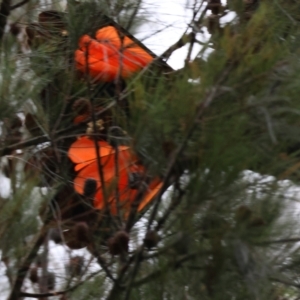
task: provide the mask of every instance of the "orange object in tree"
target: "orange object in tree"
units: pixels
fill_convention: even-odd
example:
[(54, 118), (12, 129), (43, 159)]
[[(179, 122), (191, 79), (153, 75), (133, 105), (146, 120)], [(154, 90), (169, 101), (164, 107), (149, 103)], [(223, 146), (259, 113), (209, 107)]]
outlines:
[(76, 66), (81, 72), (89, 74), (93, 78), (99, 81), (109, 82), (114, 80), (119, 77), (122, 78), (127, 78), (140, 70), (152, 62), (154, 58), (127, 36), (120, 35), (116, 28), (112, 26), (106, 26), (96, 32), (96, 40), (87, 35), (82, 36), (79, 41), (79, 49), (75, 51), (75, 58)]
[[(83, 136), (73, 143), (68, 151), (68, 155), (75, 165), (75, 170), (78, 174), (74, 180), (74, 188), (76, 192), (83, 195), (87, 180), (91, 179), (96, 181), (97, 185), (96, 193), (94, 197), (94, 208), (101, 210), (104, 208), (106, 203), (103, 197), (102, 182), (104, 182), (107, 200), (112, 214), (117, 214), (118, 207), (127, 216), (130, 211), (131, 204), (134, 202), (140, 190), (141, 186), (145, 189), (137, 211), (142, 211), (154, 198), (163, 184), (159, 178), (152, 179), (149, 183), (146, 179), (146, 170), (144, 166), (139, 163), (138, 157), (134, 154), (128, 146), (118, 146), (117, 150), (105, 141), (97, 141), (99, 148), (99, 156), (103, 177), (101, 181), (100, 177), (100, 173), (98, 168), (97, 155), (94, 141), (85, 136)], [(118, 165), (116, 169), (116, 161)]]

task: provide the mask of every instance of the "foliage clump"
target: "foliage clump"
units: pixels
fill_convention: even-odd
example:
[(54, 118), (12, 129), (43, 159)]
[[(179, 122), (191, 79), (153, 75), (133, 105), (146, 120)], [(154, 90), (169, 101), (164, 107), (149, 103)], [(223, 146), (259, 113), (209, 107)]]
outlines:
[[(10, 194), (1, 197), (0, 230), (2, 260), (10, 285), (10, 299), (33, 294), (46, 297), (58, 296), (67, 299), (296, 299), (299, 288), (298, 221), (293, 210), (297, 211), (297, 186), (299, 181), (300, 113), (299, 12), (299, 4), (295, 1), (230, 1), (225, 5), (218, 0), (195, 1), (190, 25), (184, 34), (146, 69), (125, 81), (117, 80), (113, 83), (95, 82), (77, 72), (73, 58), (82, 34), (94, 35), (96, 29), (108, 23), (134, 30), (141, 21), (141, 1), (105, 1), (80, 3), (69, 1), (65, 12), (58, 11), (54, 4), (50, 9), (34, 10), (30, 3), (20, 9), (20, 21), (9, 0), (3, 0), (0, 7), (1, 69), (0, 78), (1, 164), (2, 176), (10, 179)], [(73, 183), (76, 173), (67, 153), (76, 137), (87, 134), (101, 136), (115, 149), (124, 145), (131, 148), (147, 171), (147, 176), (134, 182), (147, 182), (159, 178), (160, 188), (144, 211), (138, 213), (133, 204), (130, 213), (114, 218), (108, 211), (94, 209), (95, 182), (91, 181), (82, 196), (74, 191)], [(49, 247), (55, 244), (71, 253), (65, 271), (49, 270), (51, 263)], [(184, 68), (174, 71), (166, 63), (170, 55), (185, 44), (188, 49)], [(234, 13), (234, 20), (224, 25), (223, 20), (229, 12)], [(195, 58), (190, 55), (196, 44), (203, 46)], [(211, 35), (207, 40), (200, 40), (203, 29)], [(72, 251), (84, 247), (86, 252), (74, 255)], [(76, 125), (73, 121), (79, 116), (81, 121)], [(117, 190), (116, 183), (108, 188)], [(4, 32), (5, 24), (10, 29)]]

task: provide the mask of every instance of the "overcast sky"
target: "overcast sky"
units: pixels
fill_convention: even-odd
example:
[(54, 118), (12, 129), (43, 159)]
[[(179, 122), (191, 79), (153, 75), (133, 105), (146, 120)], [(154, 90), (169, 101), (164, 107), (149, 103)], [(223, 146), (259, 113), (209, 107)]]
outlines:
[[(186, 29), (189, 22), (190, 22), (192, 16), (191, 3), (190, 5), (191, 0), (144, 0), (144, 10), (146, 17), (149, 21), (142, 26), (139, 31), (138, 37), (142, 38), (144, 43), (155, 53), (159, 55), (165, 51), (170, 46), (176, 42), (182, 35)], [(176, 51), (171, 57), (168, 62), (174, 69), (182, 68), (187, 51), (187, 46)], [(196, 51), (201, 48), (197, 47), (193, 54), (195, 55)]]

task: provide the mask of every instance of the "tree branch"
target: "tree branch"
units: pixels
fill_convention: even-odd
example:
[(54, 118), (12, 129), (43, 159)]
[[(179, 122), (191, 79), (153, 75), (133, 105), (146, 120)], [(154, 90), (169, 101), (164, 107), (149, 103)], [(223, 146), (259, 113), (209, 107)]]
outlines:
[(270, 281), (277, 282), (283, 284), (287, 286), (292, 286), (299, 289), (300, 288), (300, 284), (297, 284), (293, 282), (285, 280), (286, 279), (281, 279), (273, 277), (269, 277)]
[(193, 134), (198, 124), (199, 120), (214, 99), (217, 94), (219, 90), (219, 86), (225, 78), (229, 71), (230, 67), (223, 72), (216, 84), (211, 90), (204, 100), (200, 102), (193, 121), (190, 128), (181, 144), (175, 150), (171, 156), (167, 169), (164, 179), (163, 184), (160, 190), (157, 195), (155, 202), (154, 207), (150, 216), (148, 225), (147, 226), (147, 232), (151, 227), (159, 207), (160, 201), (165, 189), (168, 185), (178, 158), (184, 150), (187, 143)]
[(29, 2), (31, 0), (24, 0), (22, 1), (21, 1), (18, 3), (10, 6), (10, 10), (13, 10), (22, 6)]
[(171, 260), (164, 268), (160, 268), (157, 270), (149, 274), (144, 276), (144, 277), (137, 281), (132, 284), (132, 287), (137, 287), (145, 283), (149, 283), (149, 281), (153, 280), (156, 278), (157, 278), (163, 274), (166, 270), (170, 271), (171, 268), (174, 269), (178, 268), (180, 264), (181, 264), (188, 260), (193, 258), (199, 254), (199, 252), (195, 252), (183, 256), (179, 259), (175, 261), (175, 262)]
[[(35, 146), (42, 143), (49, 142), (50, 140), (48, 135), (44, 135), (42, 136), (36, 137), (14, 144), (1, 148), (0, 149), (0, 157), (5, 156), (9, 154), (13, 151), (18, 149), (22, 149), (31, 146)], [(84, 123), (77, 125), (73, 125), (67, 128), (60, 130), (56, 132), (56, 136), (62, 137), (63, 136), (67, 134), (74, 133), (74, 134), (79, 131), (84, 129), (85, 131), (86, 127), (86, 123), (90, 122), (92, 118), (88, 118)], [(95, 114), (97, 118), (99, 116), (113, 107), (117, 103), (113, 100), (107, 107), (100, 111)]]
[(2, 0), (2, 2), (0, 8), (0, 41), (2, 40), (4, 33), (7, 21), (7, 17), (9, 16), (10, 12), (10, 6), (11, 0)]
[(127, 27), (126, 25), (126, 30), (130, 30), (131, 27), (133, 23), (134, 19), (136, 16), (140, 8), (142, 1), (143, 0), (138, 0), (138, 1), (132, 14), (129, 21), (128, 22)]
[[(167, 59), (171, 56), (173, 52), (181, 48), (187, 44), (191, 42), (194, 43), (195, 39), (195, 36), (197, 32), (194, 30), (188, 34), (186, 34), (187, 32), (187, 28), (181, 37), (180, 37), (178, 41), (167, 49), (161, 56), (161, 58)], [(202, 12), (198, 20), (196, 21), (192, 20), (195, 26), (198, 26), (202, 21), (204, 17), (206, 12), (207, 12), (208, 6), (206, 6)]]
[(295, 243), (300, 242), (300, 238), (298, 237), (296, 238), (289, 238), (277, 240), (269, 241), (265, 241), (257, 243), (254, 244), (257, 246), (261, 246), (275, 244), (280, 244), (291, 243)]
[(22, 292), (21, 291), (23, 284), (25, 278), (32, 262), (35, 258), (37, 254), (40, 247), (44, 241), (48, 229), (49, 228), (47, 227), (49, 221), (44, 224), (39, 233), (32, 247), (27, 255), (24, 260), (22, 264), (19, 268), (17, 272), (16, 278), (12, 288), (11, 294), (7, 300), (15, 300), (20, 298)]
[(20, 296), (25, 297), (38, 298), (51, 297), (56, 296), (63, 295), (74, 290), (92, 278), (101, 272), (103, 271), (101, 270), (99, 271), (97, 271), (88, 276), (85, 280), (80, 282), (72, 287), (69, 288), (63, 291), (52, 292), (44, 293), (32, 293), (22, 292), (21, 291)]

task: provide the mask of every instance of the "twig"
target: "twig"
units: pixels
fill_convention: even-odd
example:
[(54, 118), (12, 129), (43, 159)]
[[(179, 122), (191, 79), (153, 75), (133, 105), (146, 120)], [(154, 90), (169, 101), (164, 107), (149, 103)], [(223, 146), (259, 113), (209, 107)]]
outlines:
[(138, 0), (138, 1), (131, 16), (129, 21), (128, 22), (127, 27), (126, 25), (126, 30), (129, 30), (131, 28), (133, 21), (137, 14), (139, 10), (140, 6), (142, 2), (142, 0)]
[(184, 46), (188, 43), (189, 43), (193, 35), (193, 33), (192, 32), (187, 35), (186, 36), (187, 29), (182, 36), (181, 36), (177, 42), (172, 45), (166, 50), (165, 50), (161, 56), (162, 57), (160, 58), (167, 59), (172, 55), (172, 53), (178, 49), (182, 48)]
[[(193, 50), (196, 39), (196, 31), (194, 27), (193, 30), (191, 34), (190, 43), (190, 44), (187, 55), (185, 59), (185, 65), (187, 65), (191, 59), (191, 55)], [(193, 16), (191, 24), (192, 23), (196, 22), (195, 21), (196, 16), (201, 8), (204, 2), (204, 0), (202, 0), (202, 1), (198, 9), (196, 9), (196, 6), (198, 1), (196, 0), (194, 2), (193, 12)], [(204, 10), (205, 12), (207, 11), (205, 10)], [(199, 23), (199, 20), (198, 21)]]
[(2, 39), (4, 34), (5, 28), (7, 21), (7, 17), (9, 16), (10, 12), (10, 6), (11, 0), (2, 0), (2, 2), (0, 8), (0, 42)]
[(63, 295), (74, 290), (98, 274), (103, 271), (101, 270), (98, 271), (93, 273), (87, 277), (86, 277), (84, 281), (82, 281), (70, 288), (63, 291), (52, 292), (44, 293), (32, 293), (22, 292), (21, 291), (20, 296), (24, 297), (39, 298), (49, 297)]
[(155, 228), (155, 231), (159, 231), (160, 229), (164, 224), (173, 210), (179, 205), (184, 194), (184, 192), (180, 187), (178, 180), (175, 183), (176, 190), (177, 190), (179, 194), (171, 200), (171, 202), (168, 208), (165, 212), (163, 216), (159, 219)]
[(123, 278), (131, 264), (135, 259), (137, 255), (139, 255), (140, 252), (143, 252), (143, 248), (142, 247), (136, 251), (134, 255), (132, 255), (128, 261), (122, 268), (116, 280), (116, 282), (113, 286), (106, 300), (115, 300), (119, 292), (123, 290), (123, 288), (120, 284)]
[(205, 99), (200, 103), (192, 124), (182, 143), (178, 147), (173, 153), (170, 160), (164, 180), (163, 184), (160, 190), (157, 195), (155, 204), (149, 219), (149, 222), (147, 227), (147, 231), (149, 230), (153, 222), (157, 212), (160, 202), (163, 193), (168, 185), (178, 158), (182, 153), (187, 143), (191, 137), (198, 124), (199, 120), (205, 111), (210, 105), (217, 93), (218, 87), (228, 72), (228, 68), (220, 78), (217, 83), (212, 89)]
[(154, 279), (162, 275), (165, 270), (170, 270), (170, 268), (176, 269), (177, 268), (184, 262), (189, 260), (193, 258), (199, 254), (198, 250), (197, 252), (192, 253), (185, 255), (176, 261), (175, 262), (171, 260), (165, 267), (166, 268), (161, 268), (145, 276), (132, 284), (133, 287), (137, 287), (145, 283), (148, 283), (149, 281)]
[(30, 1), (31, 0), (25, 0), (21, 1), (18, 3), (10, 6), (10, 10), (13, 10), (18, 8), (24, 5)]
[[(48, 135), (43, 135), (41, 136), (32, 138), (19, 143), (13, 144), (0, 149), (0, 157), (5, 156), (9, 154), (13, 151), (17, 149), (22, 149), (31, 146), (35, 146), (42, 143), (49, 142), (50, 140)], [(86, 123), (90, 122), (92, 118), (88, 118), (84, 123), (77, 125), (73, 125), (65, 129), (59, 130), (56, 134), (56, 136), (63, 136), (64, 134), (73, 133), (81, 130), (86, 129)], [(104, 113), (116, 105), (116, 101), (113, 101), (106, 107), (94, 115), (97, 117)]]
[[(100, 178), (101, 188), (102, 195), (105, 206), (104, 212), (105, 211), (110, 217), (110, 211), (107, 192), (104, 179), (104, 174), (103, 167), (100, 156), (101, 147), (99, 143), (98, 142), (97, 137), (96, 135), (93, 139), (94, 144), (95, 148), (97, 165), (99, 177)], [(87, 93), (88, 99), (91, 105), (92, 111), (91, 116), (93, 128), (93, 130), (96, 134), (99, 133), (99, 132), (96, 125), (96, 120), (94, 102), (93, 104), (91, 93), (91, 85), (89, 73), (89, 52), (90, 46), (89, 43), (86, 47), (85, 62), (86, 66), (85, 71), (87, 86)]]
[[(178, 41), (167, 49), (160, 57), (166, 59), (168, 59), (172, 54), (176, 50), (181, 48), (187, 44), (195, 41), (195, 30), (194, 30), (188, 34), (186, 34), (188, 29), (185, 30), (185, 31)], [(197, 25), (201, 24), (202, 21), (208, 8), (208, 6), (206, 6), (201, 14), (199, 18), (194, 24)]]
[(32, 247), (17, 272), (16, 278), (12, 288), (11, 294), (7, 300), (14, 300), (18, 299), (21, 295), (21, 289), (25, 278), (32, 262), (35, 258), (41, 245), (43, 244), (45, 237), (47, 233), (49, 220), (43, 225)]
[(131, 205), (129, 216), (128, 216), (125, 228), (125, 232), (126, 231), (129, 233), (134, 223), (138, 209), (139, 205), (141, 202), (145, 194), (146, 190), (146, 188), (144, 184), (143, 185), (145, 178), (142, 178), (141, 181), (142, 182), (139, 187), (138, 192), (134, 200)]
[[(199, 120), (205, 111), (210, 105), (219, 90), (219, 86), (226, 77), (231, 67), (228, 67), (223, 73), (220, 77), (216, 84), (212, 89), (205, 99), (200, 103), (197, 110), (192, 124), (182, 143), (178, 147), (173, 153), (170, 160), (164, 180), (162, 186), (157, 195), (155, 201), (154, 207), (150, 216), (149, 221), (147, 225), (147, 233), (151, 227), (158, 210), (159, 205), (163, 194), (168, 186), (175, 166), (178, 158), (182, 153), (187, 143), (191, 137), (199, 122)], [(127, 300), (130, 299), (130, 294), (134, 279), (137, 273), (140, 263), (142, 260), (143, 252), (145, 247), (145, 243), (143, 243), (136, 255), (134, 264), (126, 291), (125, 298), (123, 299)], [(109, 299), (115, 299), (113, 298), (106, 298)]]
[(256, 243), (254, 244), (257, 246), (269, 245), (274, 244), (278, 244), (291, 243), (295, 243), (300, 242), (300, 238), (299, 237), (297, 238), (291, 238), (276, 240), (271, 241), (267, 241)]
[(43, 245), (43, 251), (41, 255), (41, 266), (42, 272), (41, 277), (39, 281), (39, 289), (41, 293), (47, 293), (48, 291), (48, 275), (49, 277), (48, 270), (48, 263), (49, 245), (49, 231), (48, 231), (44, 239)]
[(115, 203), (117, 212), (116, 217), (120, 227), (122, 226), (122, 220), (120, 210), (120, 202), (119, 183), (119, 151), (118, 144), (116, 144), (114, 148), (115, 148), (115, 153), (114, 157), (115, 167)]
[(284, 279), (274, 278), (276, 277), (269, 277), (270, 281), (272, 281), (284, 284), (284, 285), (291, 286), (295, 287), (299, 289), (300, 288), (300, 284), (297, 284), (293, 282), (288, 281)]
[(105, 272), (108, 278), (110, 278), (115, 284), (117, 283), (116, 280), (111, 273), (109, 268), (107, 267), (106, 263), (103, 258), (102, 258), (100, 254), (96, 253), (96, 256), (95, 253), (94, 254), (98, 262), (101, 267)]

